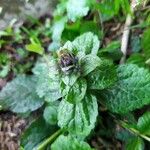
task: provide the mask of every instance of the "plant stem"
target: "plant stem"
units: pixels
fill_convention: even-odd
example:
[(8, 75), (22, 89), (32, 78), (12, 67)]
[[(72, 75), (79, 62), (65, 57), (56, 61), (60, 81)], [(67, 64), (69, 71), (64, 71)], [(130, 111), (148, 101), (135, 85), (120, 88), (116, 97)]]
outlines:
[(133, 133), (136, 134), (136, 135), (141, 137), (146, 140), (150, 142), (150, 137), (148, 137), (145, 135), (144, 135), (134, 128), (130, 127), (130, 128), (125, 126), (128, 125), (126, 123), (121, 121), (121, 123), (122, 127), (123, 127)]
[(132, 131), (141, 137), (150, 142), (150, 138), (145, 135), (144, 135), (140, 133), (138, 133), (140, 132), (133, 128), (130, 128), (131, 132)]
[(60, 129), (57, 131), (52, 135), (48, 138), (41, 144), (37, 147), (37, 150), (43, 150), (46, 146), (54, 141), (63, 131), (64, 130)]

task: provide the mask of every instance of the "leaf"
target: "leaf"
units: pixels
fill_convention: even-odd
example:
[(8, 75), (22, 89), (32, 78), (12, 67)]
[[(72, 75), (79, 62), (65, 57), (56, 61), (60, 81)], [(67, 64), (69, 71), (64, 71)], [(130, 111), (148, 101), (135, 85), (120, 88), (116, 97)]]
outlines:
[(135, 53), (140, 51), (141, 49), (141, 40), (139, 36), (132, 36), (131, 39), (131, 46), (132, 52), (134, 52)]
[(65, 83), (63, 84), (70, 86), (74, 86), (72, 85), (76, 82), (80, 75), (80, 73), (76, 73), (75, 72), (71, 73), (67, 75), (62, 75), (61, 80)]
[(26, 150), (32, 150), (36, 149), (35, 147), (47, 137), (54, 133), (57, 129), (55, 126), (51, 126), (48, 124), (46, 124), (46, 123), (42, 117), (39, 118), (33, 121), (29, 127), (25, 130), (21, 138), (21, 144), (24, 148)]
[(39, 98), (35, 91), (36, 85), (36, 79), (34, 76), (30, 77), (31, 76), (20, 75), (10, 82), (4, 87), (0, 93), (0, 106), (1, 104), (4, 108), (8, 108), (12, 111), (18, 113), (24, 113), (36, 110), (37, 109), (42, 106), (44, 102), (43, 99)]
[(89, 143), (83, 142), (85, 141), (80, 141), (75, 138), (73, 138), (70, 136), (68, 136), (60, 135), (56, 140), (51, 146), (51, 150), (92, 150), (88, 144)]
[(9, 58), (10, 59), (8, 54), (3, 52), (1, 52), (0, 55), (0, 65), (5, 65), (9, 62)]
[(137, 127), (139, 131), (143, 134), (150, 136), (150, 111), (147, 112), (142, 116), (138, 119)]
[(101, 15), (102, 22), (110, 20), (115, 14), (116, 12), (114, 8), (115, 8), (115, 5), (113, 0), (109, 0), (105, 1), (106, 0), (102, 0), (102, 2), (98, 4), (96, 5), (98, 6), (96, 6), (99, 11), (100, 11)]
[(0, 78), (5, 78), (8, 74), (10, 70), (10, 64), (8, 64), (4, 66), (1, 66), (0, 74)]
[(121, 44), (120, 46), (120, 41), (114, 41), (110, 43), (104, 48), (100, 49), (99, 53), (98, 51), (98, 56), (101, 57), (103, 57), (114, 60), (120, 60), (121, 56), (122, 56), (122, 52), (120, 50)]
[(78, 30), (78, 32), (79, 30), (81, 34), (85, 33), (86, 32), (91, 32), (101, 38), (102, 38), (102, 34), (103, 34), (101, 30), (99, 30), (99, 24), (98, 26), (96, 19), (95, 21), (93, 20), (82, 20), (79, 25)]
[(69, 0), (67, 4), (67, 15), (70, 20), (74, 22), (79, 18), (80, 18), (87, 15), (87, 14), (89, 10), (89, 8), (87, 4), (87, 0), (82, 0), (78, 1), (74, 0)]
[(42, 55), (44, 51), (44, 48), (40, 45), (42, 44), (36, 43), (32, 43), (25, 46), (25, 48), (29, 51), (37, 53)]
[(72, 42), (68, 41), (61, 47), (60, 47), (59, 51), (67, 49), (69, 51), (73, 52), (73, 54), (76, 54), (73, 46)]
[(59, 48), (61, 39), (62, 33), (65, 27), (65, 23), (67, 22), (67, 18), (66, 17), (62, 17), (61, 19), (55, 21), (54, 25), (52, 27), (52, 38), (53, 42), (50, 44), (49, 49), (50, 51), (57, 50)]
[(133, 138), (130, 140), (128, 142), (125, 149), (128, 150), (144, 150), (144, 143), (142, 139), (138, 137), (134, 138)]
[(80, 78), (70, 87), (68, 87), (68, 85), (65, 86), (62, 93), (64, 94), (62, 95), (65, 95), (64, 99), (69, 102), (74, 104), (80, 102), (82, 100), (83, 100), (84, 97), (86, 93), (87, 85), (86, 80), (82, 78)]
[(132, 13), (129, 1), (125, 0), (120, 0), (120, 5), (121, 3), (122, 10), (125, 15), (129, 14), (133, 14)]
[(52, 28), (52, 37), (53, 41), (60, 41), (61, 40), (61, 36), (65, 26), (66, 21), (67, 21), (66, 17), (63, 17), (65, 18), (61, 18), (60, 20), (55, 21), (55, 22)]
[(103, 34), (101, 30), (99, 30), (99, 25), (97, 23), (96, 19), (94, 20), (87, 20), (81, 19), (83, 20), (78, 20), (75, 22), (70, 24), (66, 24), (65, 29), (63, 32), (62, 37), (63, 41), (67, 41), (68, 40), (72, 41), (78, 36), (87, 32), (91, 32), (96, 35), (101, 39)]
[(147, 104), (150, 104), (150, 98), (149, 100), (150, 94), (150, 75), (149, 71), (143, 68), (139, 68), (138, 66), (131, 64), (126, 64), (124, 65), (120, 65), (117, 70), (118, 76), (118, 81), (115, 86), (110, 89), (107, 90), (102, 93), (104, 100), (104, 102), (108, 108), (109, 109), (114, 112), (119, 113), (126, 113), (130, 111), (132, 111), (138, 108), (140, 108)]
[(43, 116), (46, 122), (52, 125), (55, 125), (57, 122), (57, 112), (58, 106), (53, 104), (53, 105), (46, 106), (44, 110)]
[(141, 54), (140, 53), (136, 53), (131, 55), (130, 56), (127, 60), (127, 63), (135, 64), (139, 66), (140, 67), (146, 67), (146, 63), (144, 62), (146, 62), (146, 58)]
[(93, 71), (89, 74), (88, 74), (87, 78), (88, 82), (88, 87), (91, 89), (97, 89), (99, 90), (107, 88), (113, 85), (114, 85), (114, 84), (117, 80), (117, 76), (116, 69), (112, 62), (111, 61), (106, 59), (102, 59), (100, 65)]
[(125, 142), (129, 139), (136, 137), (135, 136), (127, 130), (123, 128), (122, 128), (118, 130), (117, 130), (115, 134), (116, 139), (121, 140), (119, 141)]
[(73, 46), (73, 49), (76, 49), (77, 53), (80, 53), (78, 54), (80, 57), (81, 53), (83, 57), (84, 56), (88, 54), (98, 55), (97, 54), (100, 44), (100, 42), (97, 36), (90, 32), (86, 32), (88, 33), (85, 33), (78, 37), (72, 42)]
[(58, 49), (61, 45), (60, 41), (54, 41), (51, 43), (50, 44), (48, 47), (48, 51), (54, 51), (58, 50)]
[(95, 69), (98, 65), (99, 66), (101, 61), (99, 57), (91, 54), (90, 54), (88, 55), (87, 55), (81, 59), (80, 64), (82, 72), (82, 76), (85, 76)]
[(56, 100), (60, 98), (61, 97), (60, 88), (59, 73), (56, 62), (53, 57), (50, 57), (46, 56), (46, 59), (48, 60), (44, 60), (37, 62), (37, 63), (33, 70), (33, 72), (37, 78), (37, 82), (36, 91), (39, 96), (39, 97), (43, 98), (44, 97), (46, 101), (51, 102)]
[(58, 124), (61, 128), (65, 128), (71, 133), (80, 136), (87, 136), (94, 127), (95, 125), (96, 120), (98, 113), (98, 107), (96, 97), (92, 95), (86, 95), (84, 99), (79, 103), (76, 104), (72, 104), (64, 100), (61, 101), (58, 110)]
[(64, 12), (65, 14), (66, 8), (66, 4), (68, 0), (63, 0), (59, 1), (59, 3), (57, 5), (56, 10), (55, 8), (53, 15), (55, 16), (53, 17), (63, 16)]
[(63, 50), (68, 49), (66, 50), (70, 51), (78, 57), (79, 59), (85, 56), (86, 55), (90, 54), (95, 55), (97, 55), (100, 43), (100, 41), (99, 41), (97, 36), (90, 32), (86, 32), (88, 33), (85, 33), (80, 36), (79, 36), (73, 41), (72, 42), (68, 41), (64, 44), (65, 45), (58, 50)]
[(142, 48), (144, 52), (144, 53), (149, 59), (150, 55), (150, 43), (149, 45), (150, 41), (150, 28), (149, 28), (145, 30), (143, 34), (141, 44), (142, 44)]

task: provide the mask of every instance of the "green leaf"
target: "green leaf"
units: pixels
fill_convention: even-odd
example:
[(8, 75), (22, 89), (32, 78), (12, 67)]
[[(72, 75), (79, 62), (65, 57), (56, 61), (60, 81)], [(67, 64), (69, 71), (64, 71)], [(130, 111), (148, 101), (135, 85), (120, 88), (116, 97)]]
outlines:
[(44, 111), (43, 116), (47, 123), (48, 123), (52, 125), (56, 124), (57, 122), (57, 112), (58, 106), (53, 104), (52, 106), (52, 104), (50, 105), (45, 107)]
[(150, 111), (148, 112), (147, 112), (142, 116), (138, 119), (137, 127), (139, 131), (143, 134), (150, 136)]
[(41, 117), (33, 121), (29, 127), (25, 130), (21, 138), (21, 144), (24, 148), (26, 150), (31, 150), (36, 149), (36, 146), (46, 138), (55, 132), (58, 129), (54, 126), (50, 126), (49, 124), (46, 124), (45, 120)]
[(102, 0), (101, 3), (97, 4), (97, 6), (96, 6), (98, 10), (99, 10), (101, 14), (101, 18), (103, 22), (109, 20), (114, 16), (116, 12), (114, 8), (115, 8), (115, 5), (114, 0), (106, 0), (108, 1)]
[(10, 82), (4, 87), (0, 93), (0, 106), (1, 104), (4, 108), (8, 108), (12, 111), (18, 113), (24, 113), (36, 110), (37, 109), (42, 106), (44, 102), (43, 99), (39, 98), (35, 91), (36, 86), (36, 82), (37, 82), (35, 77), (34, 76), (30, 77), (31, 76), (20, 75)]
[(67, 14), (69, 19), (74, 22), (79, 18), (80, 18), (87, 15), (87, 14), (89, 10), (88, 3), (87, 5), (87, 0), (82, 0), (78, 1), (74, 0), (69, 0), (67, 3)]
[(10, 59), (8, 54), (3, 52), (1, 52), (0, 55), (0, 65), (5, 65), (9, 62), (9, 58)]
[(67, 85), (65, 86), (62, 92), (65, 97), (64, 98), (65, 100), (69, 102), (74, 104), (80, 102), (82, 100), (83, 100), (84, 97), (86, 93), (87, 85), (86, 80), (82, 78), (79, 78), (71, 87)]
[(90, 54), (88, 55), (87, 55), (81, 59), (80, 64), (82, 71), (82, 76), (85, 76), (91, 72), (98, 66), (99, 66), (101, 61), (99, 57), (95, 55)]
[(127, 140), (132, 138), (135, 137), (134, 135), (127, 130), (123, 128), (119, 129), (118, 131), (116, 131), (115, 135), (116, 139), (117, 139), (123, 142), (126, 142)]
[(146, 67), (146, 63), (144, 62), (146, 62), (146, 58), (141, 54), (140, 53), (136, 53), (131, 55), (130, 56), (127, 60), (127, 63), (135, 64), (139, 66), (140, 67)]
[(58, 49), (61, 45), (60, 41), (54, 41), (51, 43), (50, 44), (48, 48), (48, 51), (54, 51), (58, 50)]
[(103, 34), (101, 30), (99, 30), (99, 24), (98, 26), (96, 19), (95, 21), (93, 20), (82, 20), (79, 25), (78, 30), (78, 32), (79, 30), (81, 34), (85, 33), (86, 32), (91, 32), (98, 36), (98, 37), (102, 37), (102, 33)]
[(150, 57), (150, 43), (149, 45), (150, 41), (150, 29), (149, 28), (145, 30), (143, 34), (141, 44), (142, 44), (142, 48), (144, 52), (147, 57)]
[(10, 70), (10, 64), (8, 64), (4, 66), (0, 66), (2, 67), (2, 70), (0, 70), (0, 78), (5, 78), (8, 74)]
[(101, 57), (110, 58), (108, 59), (116, 60), (120, 60), (120, 59), (122, 55), (122, 51), (121, 53), (120, 48), (121, 44), (120, 46), (120, 41), (114, 41), (110, 43), (104, 48), (100, 49), (99, 53), (98, 51), (98, 56)]
[(75, 50), (73, 46), (72, 42), (68, 41), (60, 48), (60, 50), (64, 50), (67, 49), (69, 51), (73, 52), (73, 54), (76, 54)]
[(98, 113), (98, 109), (97, 100), (95, 96), (91, 95), (86, 95), (84, 99), (79, 103), (76, 104), (72, 104), (64, 100), (61, 101), (58, 110), (58, 124), (61, 128), (65, 128), (71, 133), (80, 136), (87, 136), (94, 127), (95, 125), (96, 120)]
[(119, 66), (117, 71), (118, 75), (118, 81), (115, 86), (110, 89), (103, 91), (102, 95), (104, 96), (103, 99), (105, 100), (104, 102), (108, 108), (109, 109), (114, 112), (119, 113), (126, 113), (130, 111), (132, 111), (138, 108), (140, 108), (147, 104), (150, 104), (150, 74), (148, 70), (143, 68), (139, 68), (138, 66), (131, 64), (124, 64), (126, 65), (121, 65)]
[(131, 138), (133, 139), (129, 140), (127, 144), (126, 143), (126, 148), (124, 149), (129, 150), (144, 150), (144, 143), (142, 139), (138, 137), (134, 138)]
[(134, 52), (135, 53), (140, 51), (141, 49), (141, 40), (139, 36), (132, 36), (131, 39), (131, 46), (132, 52)]
[(115, 66), (113, 65), (112, 61), (106, 59), (102, 59), (100, 65), (93, 71), (89, 74), (88, 74), (87, 78), (88, 82), (88, 87), (91, 89), (103, 89), (107, 88), (111, 86), (115, 83), (117, 79), (117, 75)]
[(64, 44), (64, 46), (59, 49), (61, 50), (65, 50), (66, 48), (69, 52), (70, 51), (78, 57), (79, 59), (85, 56), (86, 55), (90, 54), (97, 55), (100, 44), (100, 42), (97, 36), (90, 32), (86, 32), (88, 33), (85, 33), (80, 36), (79, 36), (73, 41), (72, 42), (68, 41)]
[(79, 56), (81, 55), (84, 56), (88, 54), (98, 55), (97, 54), (100, 44), (100, 42), (97, 36), (90, 32), (86, 32), (88, 33), (85, 33), (75, 39), (72, 43), (73, 45), (73, 49), (77, 49), (76, 50)]
[(68, 0), (60, 0), (58, 4), (57, 5), (56, 9), (55, 9), (53, 14), (55, 18), (56, 17), (57, 19), (57, 17), (62, 16), (63, 16), (64, 12), (65, 14), (66, 9), (66, 5)]
[(85, 141), (80, 141), (77, 139), (70, 136), (66, 136), (63, 135), (59, 136), (56, 140), (51, 146), (51, 150), (92, 150), (88, 144), (89, 143), (83, 142)]
[(36, 43), (32, 43), (30, 44), (29, 44), (25, 46), (26, 50), (37, 53), (42, 55), (44, 51), (44, 48), (40, 45), (42, 44)]
[(46, 101), (50, 102), (54, 101), (60, 98), (61, 97), (60, 88), (59, 73), (58, 69), (57, 64), (53, 57), (47, 57), (46, 55), (46, 59), (48, 60), (42, 60), (38, 62), (37, 63), (33, 70), (33, 72), (37, 78), (37, 82), (36, 91), (39, 96), (39, 97), (43, 98), (44, 97)]
[(131, 12), (132, 14), (130, 5), (129, 1), (125, 0), (120, 0), (120, 5), (121, 3), (122, 10), (125, 15), (127, 14), (131, 14)]
[(52, 38), (53, 42), (50, 44), (49, 49), (49, 50), (54, 51), (52, 50), (57, 50), (59, 48), (61, 39), (62, 33), (65, 27), (65, 23), (67, 22), (67, 18), (65, 17), (64, 17), (60, 19), (55, 21), (54, 25), (52, 27)]
[(75, 72), (71, 73), (67, 75), (62, 75), (62, 77), (61, 78), (65, 85), (72, 86), (74, 86), (72, 85), (76, 82), (80, 75), (80, 73), (76, 73)]
[(65, 24), (67, 20), (65, 17), (63, 18), (62, 18), (59, 20), (55, 21), (55, 22), (52, 28), (52, 37), (53, 41), (60, 41), (61, 40), (61, 36), (65, 26)]

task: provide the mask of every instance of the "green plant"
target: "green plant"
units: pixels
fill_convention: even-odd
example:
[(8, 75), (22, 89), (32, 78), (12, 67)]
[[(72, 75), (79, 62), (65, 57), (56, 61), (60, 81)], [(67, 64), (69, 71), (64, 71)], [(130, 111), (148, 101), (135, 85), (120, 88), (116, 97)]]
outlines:
[[(17, 113), (28, 113), (37, 109), (42, 106), (45, 100), (46, 107), (44, 113), (44, 117), (48, 123), (52, 125), (57, 124), (62, 129), (57, 133), (62, 134), (59, 138), (58, 134), (54, 134), (46, 144), (39, 145), (37, 149), (42, 149), (55, 139), (57, 140), (52, 144), (51, 148), (55, 150), (60, 146), (65, 149), (69, 149), (72, 144), (76, 144), (72, 147), (80, 147), (83, 149), (90, 149), (87, 144), (77, 141), (80, 140), (84, 140), (94, 128), (98, 114), (98, 103), (101, 103), (106, 106), (112, 112), (120, 114), (125, 114), (150, 103), (149, 98), (150, 74), (147, 70), (132, 64), (127, 64), (116, 66), (109, 60), (103, 57), (98, 57), (99, 42), (98, 37), (89, 32), (78, 37), (72, 42), (69, 41), (57, 51), (50, 55), (45, 56), (39, 60), (33, 69), (34, 76), (24, 75), (18, 76), (4, 87), (0, 94), (1, 104), (4, 108), (8, 108)], [(147, 120), (149, 124), (149, 113), (148, 113), (140, 119), (137, 125), (138, 127), (134, 129), (121, 122), (122, 126), (136, 133), (140, 138), (144, 136), (146, 140), (150, 140), (147, 135), (147, 130), (149, 130), (149, 126)], [(29, 134), (25, 134), (23, 141), (28, 138)], [(54, 119), (48, 119), (46, 116), (52, 115)], [(27, 145), (29, 141), (27, 142), (23, 142), (23, 147)], [(64, 141), (62, 146), (62, 142), (62, 137)], [(142, 140), (138, 141), (138, 143)], [(131, 142), (131, 144), (135, 141)]]
[[(36, 22), (37, 27), (34, 29), (28, 29), (23, 27), (19, 30), (23, 35), (19, 41), (27, 38), (29, 44), (25, 43), (24, 48), (30, 52), (34, 52), (40, 55), (30, 74), (26, 74), (18, 75), (4, 87), (0, 93), (0, 109), (6, 110), (8, 109), (15, 113), (24, 116), (32, 116), (32, 112), (38, 111), (38, 117), (32, 121), (21, 137), (21, 149), (30, 150), (36, 149), (39, 150), (79, 150), (89, 150), (93, 149), (89, 139), (96, 136), (103, 137), (109, 140), (115, 138), (124, 143), (125, 150), (141, 150), (145, 148), (150, 140), (150, 113), (148, 107), (150, 103), (150, 80), (149, 63), (150, 59), (149, 52), (150, 32), (149, 28), (144, 30), (142, 37), (134, 36), (131, 39), (131, 53), (127, 59), (126, 63), (122, 64), (118, 63), (122, 56), (120, 49), (121, 45), (119, 40), (112, 40), (108, 44), (104, 42), (106, 33), (104, 26), (105, 23), (115, 17), (120, 21), (124, 20), (127, 14), (132, 14), (129, 2), (125, 0), (103, 0), (99, 3), (95, 1), (85, 0), (78, 2), (75, 0), (61, 0), (55, 11), (52, 25), (48, 23), (48, 28), (37, 21)], [(45, 37), (50, 36), (52, 40), (46, 52), (43, 45), (41, 35)], [(1, 32), (0, 34), (4, 36), (13, 36), (14, 33), (10, 27), (5, 32)], [(1, 62), (7, 62), (6, 58), (2, 56)], [(2, 46), (6, 44), (6, 41), (0, 40)], [(138, 110), (142, 111), (138, 115), (134, 115)], [(107, 148), (107, 142), (103, 142)], [(148, 17), (145, 24), (148, 23)], [(124, 17), (120, 16), (124, 13)]]

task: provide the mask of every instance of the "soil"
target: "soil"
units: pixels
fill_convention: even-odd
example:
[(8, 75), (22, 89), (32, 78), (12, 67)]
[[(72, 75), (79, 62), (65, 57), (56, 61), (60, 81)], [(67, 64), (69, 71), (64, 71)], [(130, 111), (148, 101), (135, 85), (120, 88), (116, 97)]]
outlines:
[(24, 119), (18, 117), (14, 114), (10, 112), (6, 111), (8, 112), (0, 112), (0, 150), (18, 150), (20, 145), (20, 138), (21, 134), (25, 128), (25, 127), (27, 123), (28, 122)]

